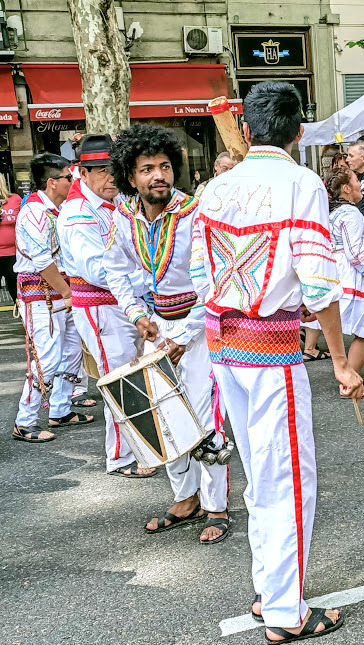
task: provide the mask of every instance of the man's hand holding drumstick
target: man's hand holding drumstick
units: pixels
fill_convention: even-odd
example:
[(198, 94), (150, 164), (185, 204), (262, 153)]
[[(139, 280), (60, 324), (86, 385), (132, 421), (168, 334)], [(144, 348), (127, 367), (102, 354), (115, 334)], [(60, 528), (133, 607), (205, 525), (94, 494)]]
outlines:
[[(136, 326), (142, 339), (145, 341), (147, 340), (153, 342), (160, 337), (157, 324), (153, 322), (146, 316), (141, 316), (136, 322)], [(159, 349), (164, 349), (167, 347), (167, 352), (174, 366), (177, 365), (185, 350), (185, 345), (179, 345), (169, 338), (164, 339), (157, 348)]]

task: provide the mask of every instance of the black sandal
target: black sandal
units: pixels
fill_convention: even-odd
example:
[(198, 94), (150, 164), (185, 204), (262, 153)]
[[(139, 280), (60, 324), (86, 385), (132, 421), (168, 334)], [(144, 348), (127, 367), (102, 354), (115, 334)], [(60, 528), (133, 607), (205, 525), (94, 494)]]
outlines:
[[(97, 403), (95, 400), (91, 399), (85, 394), (85, 395), (76, 396), (71, 398), (71, 402), (73, 406), (79, 407), (83, 407), (88, 408), (93, 407), (97, 405)], [(90, 404), (86, 406), (86, 401), (94, 401)]]
[[(148, 478), (156, 475), (157, 471), (156, 468), (153, 472), (146, 474), (141, 474), (137, 472), (138, 468), (137, 462), (135, 461), (130, 465), (125, 467), (121, 467), (107, 473), (109, 475), (115, 475), (120, 476), (126, 478)], [(128, 470), (130, 470), (130, 474), (125, 473)]]
[[(13, 439), (33, 443), (41, 443), (50, 441), (56, 438), (55, 436), (44, 439), (39, 439), (40, 433), (45, 430), (39, 426), (31, 426), (27, 428), (25, 427), (20, 427), (15, 424), (14, 429), (12, 435)], [(32, 434), (29, 438), (25, 436), (30, 433)]]
[[(251, 612), (253, 619), (257, 621), (258, 622), (264, 622), (264, 619), (262, 615), (260, 614), (256, 614), (252, 608)], [(256, 594), (254, 600), (252, 604), (253, 604), (257, 602), (261, 603), (262, 599), (262, 598), (261, 594)]]
[(207, 528), (211, 526), (215, 527), (223, 531), (221, 535), (213, 540), (200, 540), (200, 544), (214, 544), (220, 542), (225, 539), (228, 535), (229, 531), (230, 531), (231, 521), (230, 517), (224, 518), (219, 517), (217, 518), (208, 518), (205, 523), (203, 529)]
[(304, 362), (318, 361), (322, 360), (331, 359), (331, 356), (329, 352), (327, 352), (319, 350), (317, 356), (313, 356), (313, 355), (306, 352), (302, 352), (302, 354), (304, 358)]
[[(49, 418), (49, 421), (53, 421), (57, 424), (53, 425), (49, 423), (48, 426), (49, 428), (53, 428), (55, 429), (60, 427), (74, 425), (74, 426), (86, 424), (94, 422), (94, 417), (91, 417), (91, 419), (87, 419), (86, 415), (78, 413), (70, 412), (69, 414), (63, 417), (59, 418)], [(77, 416), (79, 421), (72, 421), (70, 420)]]
[[(158, 519), (158, 527), (155, 529), (148, 529), (146, 524), (144, 527), (147, 533), (151, 534), (163, 532), (177, 527), (185, 524), (201, 520), (205, 518), (205, 513), (198, 517), (197, 513), (201, 510), (200, 504), (198, 504), (194, 510), (186, 517), (179, 517), (167, 511), (161, 515)], [(165, 519), (172, 523), (168, 525), (165, 524)]]
[[(295, 635), (282, 628), (274, 627), (267, 627), (274, 633), (283, 637), (283, 640), (278, 641), (274, 641), (268, 638), (265, 633), (265, 638), (270, 644), (285, 643), (290, 643), (301, 640), (323, 636), (327, 634), (335, 631), (341, 627), (344, 621), (344, 617), (340, 617), (336, 623), (335, 623), (325, 615), (326, 609), (318, 608), (313, 608), (310, 616), (305, 626), (299, 635)], [(314, 632), (321, 621), (325, 627), (324, 631)]]

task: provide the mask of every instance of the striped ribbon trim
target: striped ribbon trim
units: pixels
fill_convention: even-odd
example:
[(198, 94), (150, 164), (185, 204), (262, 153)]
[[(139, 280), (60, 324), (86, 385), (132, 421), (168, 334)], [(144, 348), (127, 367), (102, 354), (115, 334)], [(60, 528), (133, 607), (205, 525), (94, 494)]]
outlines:
[(182, 294), (168, 295), (169, 296), (158, 294), (152, 292), (152, 295), (154, 303), (154, 309), (157, 314), (163, 318), (171, 320), (175, 320), (186, 317), (194, 305), (196, 304), (197, 296), (195, 292), (190, 292)]
[[(23, 302), (28, 303), (36, 301), (55, 301), (63, 299), (62, 295), (47, 284), (39, 273), (19, 273), (17, 277), (17, 298)], [(64, 272), (60, 274), (69, 285), (69, 279)]]

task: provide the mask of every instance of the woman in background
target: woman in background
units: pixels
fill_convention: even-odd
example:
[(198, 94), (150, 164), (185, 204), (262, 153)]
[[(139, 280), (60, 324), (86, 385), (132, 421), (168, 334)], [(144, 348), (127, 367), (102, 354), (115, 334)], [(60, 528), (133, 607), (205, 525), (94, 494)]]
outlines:
[(19, 195), (15, 194), (11, 194), (8, 190), (4, 175), (0, 173), (0, 283), (3, 276), (5, 278), (6, 286), (14, 303), (15, 303), (17, 295), (16, 278), (13, 268), (16, 258), (15, 224), (20, 209), (21, 199)]
[(358, 208), (354, 204), (360, 200), (361, 192), (361, 185), (355, 173), (348, 168), (340, 168), (330, 172), (327, 178), (327, 190), (331, 196), (330, 205), (330, 231), (335, 253), (339, 277), (344, 292), (340, 301), (340, 310), (342, 330), (344, 334), (355, 336), (348, 353), (348, 362), (359, 374), (364, 364), (364, 219)]

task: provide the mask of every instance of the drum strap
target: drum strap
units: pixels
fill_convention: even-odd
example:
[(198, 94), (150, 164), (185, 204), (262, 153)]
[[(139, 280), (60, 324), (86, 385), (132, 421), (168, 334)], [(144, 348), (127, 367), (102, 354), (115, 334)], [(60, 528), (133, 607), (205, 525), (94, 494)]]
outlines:
[[(85, 307), (86, 316), (96, 336), (97, 341), (101, 354), (103, 365), (105, 375), (110, 372), (106, 353), (100, 335), (98, 313), (98, 307), (96, 307), (97, 314), (97, 318), (96, 323), (93, 318), (89, 307)], [(120, 455), (120, 431), (118, 425), (113, 418), (113, 422), (116, 435), (115, 459), (119, 459)]]

